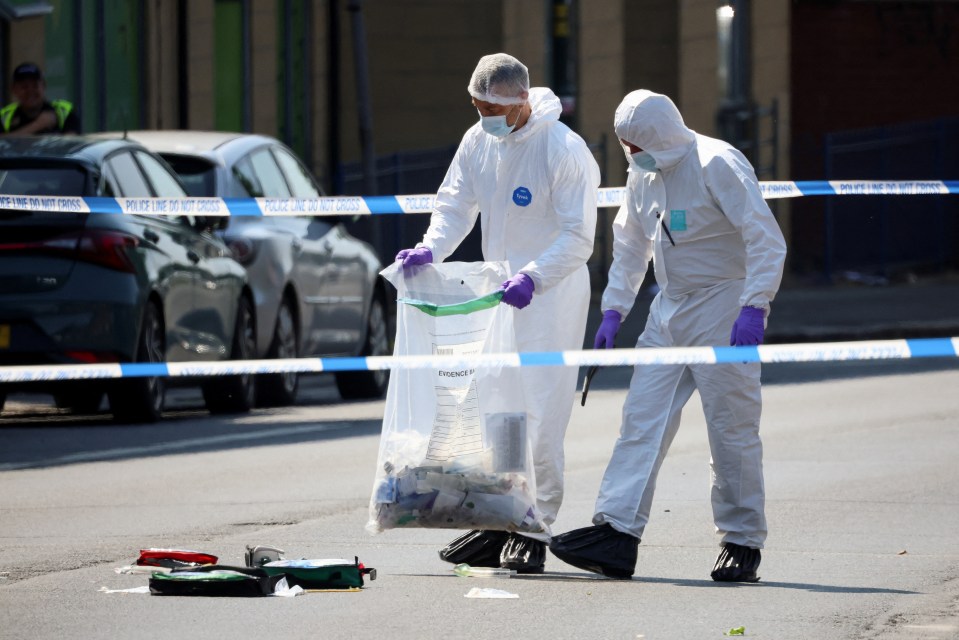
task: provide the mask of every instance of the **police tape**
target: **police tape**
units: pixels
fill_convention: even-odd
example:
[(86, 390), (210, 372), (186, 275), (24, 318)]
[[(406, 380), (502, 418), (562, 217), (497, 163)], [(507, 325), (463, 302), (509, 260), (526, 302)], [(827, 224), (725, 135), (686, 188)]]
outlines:
[[(161, 216), (231, 216), (235, 217), (377, 215), (432, 213), (436, 198), (435, 194), (378, 196), (340, 196), (313, 198), (231, 198), (197, 197), (168, 198), (156, 197), (133, 198), (0, 195), (0, 209), (37, 212), (156, 215)], [(765, 181), (758, 184), (765, 200), (821, 195), (831, 196), (922, 195), (959, 194), (959, 181)], [(625, 201), (626, 187), (600, 188), (597, 193), (597, 205), (601, 208), (620, 206)]]
[(0, 384), (88, 379), (212, 376), (247, 374), (269, 374), (286, 372), (307, 373), (417, 369), (449, 370), (510, 367), (561, 366), (608, 366), (717, 364), (758, 362), (763, 363), (833, 362), (842, 361), (908, 359), (935, 357), (959, 357), (959, 337), (725, 347), (685, 347), (479, 354), (467, 356), (427, 355), (310, 358), (206, 362), (124, 363), (77, 365), (25, 365), (0, 367)]

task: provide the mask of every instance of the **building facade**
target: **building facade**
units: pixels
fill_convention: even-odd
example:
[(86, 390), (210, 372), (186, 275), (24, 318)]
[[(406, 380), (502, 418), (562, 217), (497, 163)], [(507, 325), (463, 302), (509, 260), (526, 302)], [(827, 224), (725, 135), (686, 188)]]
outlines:
[[(309, 165), (330, 193), (417, 193), (436, 188), (461, 134), (477, 119), (465, 87), (479, 56), (506, 50), (529, 65), (532, 84), (551, 86), (564, 101), (564, 119), (593, 146), (607, 186), (624, 184), (626, 162), (612, 130), (613, 111), (625, 93), (640, 87), (670, 94), (694, 130), (729, 140), (749, 155), (762, 179), (814, 179), (854, 177), (828, 174), (844, 165), (826, 160), (842, 146), (829, 136), (846, 131), (955, 117), (959, 71), (959, 3), (944, 1), (885, 2), (881, 0), (472, 0), (55, 0), (48, 2), (0, 2), (0, 61), (4, 96), (13, 66), (28, 59), (46, 70), (49, 95), (76, 102), (86, 131), (161, 128), (238, 130), (269, 134), (286, 141)], [(836, 215), (821, 198), (775, 203), (774, 208), (790, 244), (790, 271), (800, 275), (842, 267), (828, 243)], [(941, 232), (937, 258), (945, 267), (958, 259), (959, 231), (949, 202), (937, 221)], [(604, 270), (608, 257), (607, 227), (614, 211), (601, 212), (597, 271)], [(400, 245), (419, 231), (419, 222), (387, 234)], [(928, 171), (956, 170), (950, 148)], [(895, 175), (876, 169), (875, 179), (894, 179)], [(875, 256), (866, 251), (861, 257), (872, 269)], [(913, 175), (912, 179), (957, 177), (946, 175)]]

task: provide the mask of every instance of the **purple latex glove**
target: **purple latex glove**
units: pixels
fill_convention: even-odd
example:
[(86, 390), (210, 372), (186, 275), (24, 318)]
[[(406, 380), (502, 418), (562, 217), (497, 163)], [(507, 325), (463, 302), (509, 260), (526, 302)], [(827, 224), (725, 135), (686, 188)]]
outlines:
[(732, 328), (730, 339), (730, 346), (744, 346), (759, 345), (763, 343), (764, 337), (764, 324), (765, 313), (763, 309), (746, 306), (741, 308), (741, 311)]
[(419, 248), (403, 249), (397, 253), (395, 260), (402, 262), (403, 267), (408, 267), (412, 266), (432, 263), (433, 259), (431, 250), (425, 247), (417, 247)]
[(503, 293), (502, 302), (519, 309), (523, 308), (530, 304), (535, 287), (533, 280), (527, 275), (523, 273), (518, 273), (502, 284)]
[(620, 328), (622, 320), (622, 316), (618, 311), (612, 310), (608, 310), (604, 312), (603, 319), (595, 337), (594, 344), (594, 349), (599, 349), (604, 347), (610, 349), (614, 347), (615, 338)]

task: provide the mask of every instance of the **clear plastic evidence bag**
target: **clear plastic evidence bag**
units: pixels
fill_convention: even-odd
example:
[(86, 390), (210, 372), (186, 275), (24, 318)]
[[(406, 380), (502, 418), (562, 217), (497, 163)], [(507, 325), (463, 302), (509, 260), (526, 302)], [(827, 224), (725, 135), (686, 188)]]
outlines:
[(516, 353), (511, 307), (500, 304), (500, 284), (509, 277), (505, 262), (463, 263), (452, 262), (404, 268), (397, 262), (380, 272), (398, 291), (395, 356), (422, 355), (447, 356), (428, 368), (396, 368), (391, 371), (367, 527), (371, 533), (402, 527), (503, 530), (530, 533), (549, 532), (537, 509), (534, 472), (520, 368), (490, 361), (478, 362), (477, 355)]

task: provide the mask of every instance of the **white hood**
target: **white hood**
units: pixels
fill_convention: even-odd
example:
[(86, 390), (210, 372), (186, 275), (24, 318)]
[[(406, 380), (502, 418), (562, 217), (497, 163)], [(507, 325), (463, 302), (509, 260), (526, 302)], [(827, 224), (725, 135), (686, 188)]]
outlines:
[(523, 127), (505, 138), (505, 140), (519, 141), (529, 136), (537, 129), (544, 124), (551, 121), (558, 121), (562, 110), (560, 99), (549, 88), (539, 87), (530, 88), (528, 101), (531, 106), (531, 114), (529, 119)]
[(639, 147), (653, 156), (659, 169), (666, 169), (672, 167), (688, 154), (695, 145), (696, 137), (694, 132), (686, 126), (679, 111), (673, 102), (667, 96), (646, 90), (637, 90), (627, 94), (616, 110), (614, 118), (614, 129), (617, 136)]

